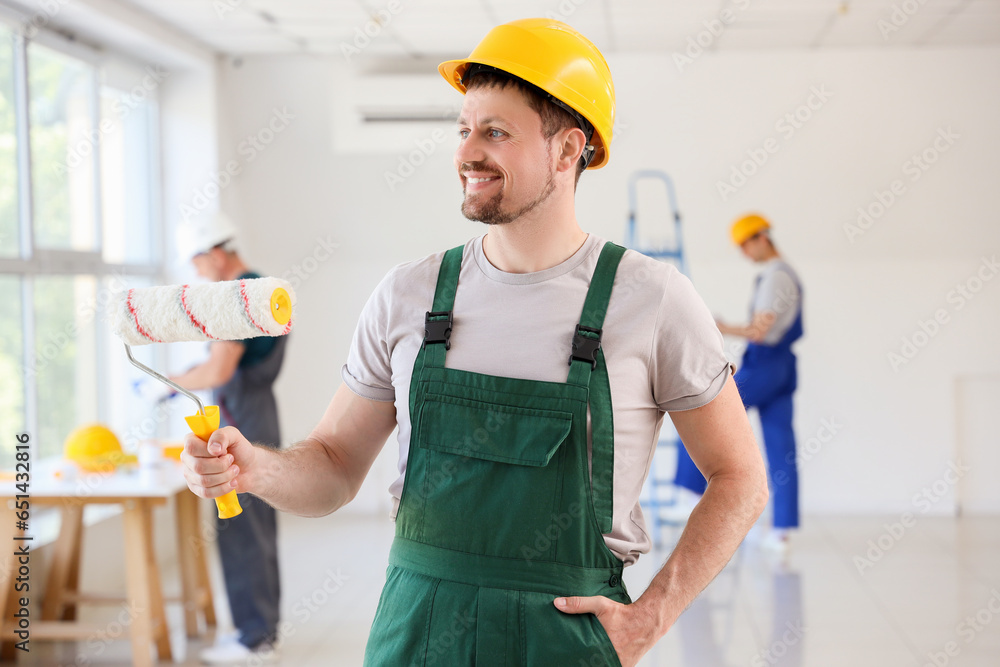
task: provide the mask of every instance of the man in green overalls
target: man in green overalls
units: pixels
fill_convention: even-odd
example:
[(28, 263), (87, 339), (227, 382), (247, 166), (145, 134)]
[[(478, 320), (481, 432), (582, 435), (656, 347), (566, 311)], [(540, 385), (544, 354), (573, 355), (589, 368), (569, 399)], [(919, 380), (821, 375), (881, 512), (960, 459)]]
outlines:
[[(522, 666), (634, 665), (669, 629), (684, 609), (723, 567), (767, 502), (764, 466), (723, 353), (721, 336), (703, 302), (677, 270), (580, 230), (573, 201), (580, 172), (607, 164), (614, 117), (614, 90), (608, 65), (593, 43), (559, 21), (529, 18), (492, 29), (468, 59), (443, 63), (439, 71), (464, 97), (455, 162), (464, 193), (462, 214), (488, 225), (488, 232), (457, 248), (395, 267), (378, 286), (362, 312), (338, 393), (309, 439), (282, 453), (253, 446), (235, 429), (220, 429), (207, 443), (189, 435), (182, 457), (191, 491), (211, 499), (233, 488), (255, 494), (281, 510), (315, 516), (328, 514), (352, 500), (389, 434), (398, 426), (400, 477), (393, 484), (396, 530), (386, 582), (368, 641), (365, 663), (372, 666), (435, 665)], [(668, 412), (709, 486), (667, 563), (634, 603), (622, 583), (622, 569), (651, 547), (638, 502), (663, 418)]]

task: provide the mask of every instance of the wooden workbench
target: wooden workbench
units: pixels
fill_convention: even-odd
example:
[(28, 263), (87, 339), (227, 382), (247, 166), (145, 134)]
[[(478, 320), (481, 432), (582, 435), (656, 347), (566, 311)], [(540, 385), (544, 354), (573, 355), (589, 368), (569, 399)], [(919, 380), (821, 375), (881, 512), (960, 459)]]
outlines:
[[(81, 473), (72, 478), (55, 478), (53, 465), (33, 467), (29, 489), (31, 513), (26, 537), (32, 537), (31, 523), (43, 505), (58, 507), (61, 516), (60, 529), (51, 554), (40, 618), (31, 618), (30, 640), (83, 640), (108, 636), (107, 626), (77, 621), (78, 603), (118, 604), (125, 600), (130, 611), (128, 622), (122, 625), (132, 643), (132, 665), (143, 667), (154, 665), (153, 648), (160, 660), (172, 660), (161, 582), (153, 541), (153, 507), (174, 499), (177, 547), (187, 637), (199, 635), (199, 614), (203, 614), (207, 628), (216, 624), (205, 554), (206, 542), (199, 528), (199, 499), (187, 489), (178, 463), (166, 460), (148, 469), (125, 468), (113, 473)], [(116, 504), (122, 507), (125, 566), (124, 578), (125, 596), (79, 591), (80, 558), (84, 531), (83, 515), (86, 504)], [(14, 552), (18, 545), (25, 544), (36, 550), (32, 540), (16, 541), (26, 533), (18, 528), (14, 500), (17, 493), (13, 481), (0, 482), (0, 584), (0, 659), (16, 658), (17, 627), (13, 615), (25, 593), (15, 591), (18, 564)], [(34, 600), (40, 576), (35, 559), (32, 564), (30, 597)]]

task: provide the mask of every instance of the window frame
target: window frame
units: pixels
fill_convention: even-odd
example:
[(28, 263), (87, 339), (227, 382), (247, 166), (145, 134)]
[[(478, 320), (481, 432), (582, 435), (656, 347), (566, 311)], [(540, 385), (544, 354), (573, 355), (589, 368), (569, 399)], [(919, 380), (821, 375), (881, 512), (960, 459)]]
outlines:
[[(90, 276), (94, 278), (98, 296), (106, 279), (117, 276), (148, 277), (154, 284), (164, 282), (165, 266), (161, 205), (162, 191), (160, 143), (160, 104), (154, 90), (147, 115), (148, 151), (146, 156), (150, 196), (148, 206), (150, 261), (145, 263), (108, 262), (103, 259), (104, 235), (101, 159), (102, 67), (110, 63), (140, 70), (147, 64), (115, 51), (97, 49), (67, 38), (45, 26), (34, 28), (32, 23), (37, 17), (0, 5), (0, 25), (11, 31), (13, 46), (15, 127), (18, 181), (17, 188), (18, 257), (0, 257), (0, 275), (12, 275), (20, 278), (22, 334), (21, 367), (25, 430), (33, 436), (29, 442), (31, 460), (39, 460), (37, 433), (39, 429), (37, 374), (30, 372), (37, 362), (34, 281), (38, 276)], [(33, 42), (93, 67), (91, 98), (91, 131), (97, 139), (90, 158), (93, 171), (93, 193), (96, 249), (91, 251), (39, 248), (35, 246), (28, 49)], [(108, 327), (98, 324), (95, 344), (96, 364), (97, 419), (107, 423), (110, 413), (107, 396), (113, 378), (106, 372), (108, 355), (114, 353), (116, 340)], [(112, 80), (106, 87), (120, 89)], [(156, 352), (157, 361), (162, 361), (163, 353)], [(98, 318), (102, 315), (98, 298)]]

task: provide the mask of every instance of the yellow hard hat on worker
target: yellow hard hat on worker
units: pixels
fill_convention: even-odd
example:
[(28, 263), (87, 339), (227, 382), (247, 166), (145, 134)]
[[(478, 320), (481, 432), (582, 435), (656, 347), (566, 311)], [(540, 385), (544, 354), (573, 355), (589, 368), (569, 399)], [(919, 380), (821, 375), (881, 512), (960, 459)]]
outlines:
[(769, 230), (771, 226), (767, 219), (757, 214), (748, 214), (736, 220), (731, 227), (731, 236), (734, 244), (739, 246), (756, 235), (764, 231)]
[(478, 65), (496, 69), (524, 80), (548, 94), (551, 100), (585, 123), (580, 124), (594, 150), (585, 152), (584, 157), (589, 157), (587, 169), (597, 169), (607, 164), (613, 131), (615, 107), (615, 94), (610, 70), (603, 56), (594, 44), (577, 31), (566, 24), (552, 19), (535, 18), (518, 20), (493, 28), (466, 59), (446, 61), (439, 65), (439, 71), (450, 84), (464, 94), (467, 90), (464, 80), (471, 66)]
[(117, 437), (109, 428), (100, 424), (90, 424), (78, 428), (68, 435), (64, 445), (64, 454), (65, 458), (77, 464), (82, 470), (90, 472), (111, 472), (119, 465), (136, 462), (137, 456), (125, 454)]

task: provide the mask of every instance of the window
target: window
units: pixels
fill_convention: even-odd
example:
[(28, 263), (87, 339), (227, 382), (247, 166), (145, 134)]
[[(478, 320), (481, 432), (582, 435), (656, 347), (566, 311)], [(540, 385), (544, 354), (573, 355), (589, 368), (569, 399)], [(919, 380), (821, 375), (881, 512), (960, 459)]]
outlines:
[(18, 220), (18, 187), (16, 117), (15, 85), (14, 78), (15, 67), (14, 58), (14, 35), (4, 25), (0, 24), (0, 257), (17, 257), (19, 245)]
[(29, 43), (28, 48), (28, 86), (30, 117), (30, 144), (34, 242), (36, 247), (94, 251), (98, 243), (95, 221), (95, 156), (97, 149), (92, 134), (97, 124), (94, 117), (96, 72), (93, 66), (36, 43)]
[[(153, 153), (152, 136), (155, 108), (143, 99), (150, 85), (149, 76), (143, 75), (143, 79), (130, 90), (122, 90), (106, 82), (101, 90), (101, 122), (106, 131), (101, 134), (101, 200), (103, 212), (102, 249), (104, 262), (142, 264), (154, 261), (153, 225), (133, 224), (137, 220), (149, 220), (152, 215), (153, 188), (152, 161), (150, 157)], [(129, 85), (126, 81), (119, 84), (123, 87)]]
[(39, 419), (32, 435), (38, 447), (38, 456), (60, 454), (65, 436), (81, 422), (98, 421), (96, 351), (96, 319), (88, 314), (87, 305), (97, 302), (94, 276), (80, 275), (39, 275), (33, 279), (34, 340), (35, 364), (28, 371), (33, 374)]
[[(5, 441), (3, 445), (8, 448), (3, 452), (9, 456), (14, 451), (12, 439), (13, 435), (26, 429), (24, 418), (24, 385), (21, 369), (23, 343), (22, 330), (22, 291), (21, 279), (16, 276), (0, 275), (0, 303), (4, 304), (4, 317), (0, 317), (0, 393), (0, 425)], [(6, 461), (14, 461), (11, 457)]]
[[(5, 311), (0, 321), (0, 468), (12, 467), (15, 432), (31, 433), (34, 459), (61, 455), (67, 433), (85, 423), (99, 421), (107, 424), (129, 445), (128, 429), (148, 411), (129, 391), (130, 373), (120, 344), (103, 321), (104, 309), (126, 281), (131, 286), (150, 284), (163, 272), (153, 205), (155, 201), (156, 90), (148, 85), (145, 69), (118, 57), (98, 54), (45, 31), (27, 38), (12, 24), (0, 22), (0, 299)], [(136, 356), (151, 366), (154, 352), (144, 350)]]

